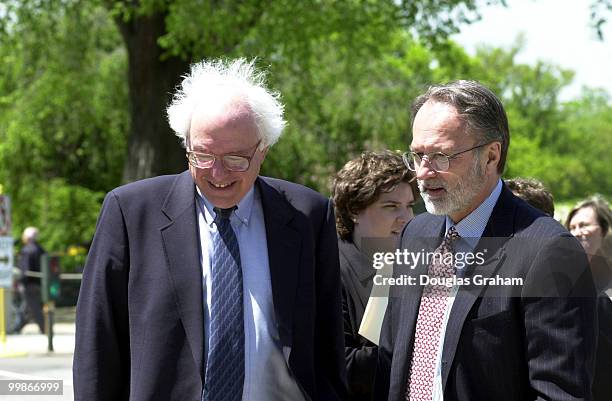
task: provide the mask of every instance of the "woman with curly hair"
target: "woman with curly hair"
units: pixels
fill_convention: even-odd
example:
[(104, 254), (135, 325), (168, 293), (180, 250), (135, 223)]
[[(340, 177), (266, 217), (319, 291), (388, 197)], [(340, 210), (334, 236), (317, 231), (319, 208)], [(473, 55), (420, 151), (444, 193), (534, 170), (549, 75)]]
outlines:
[(390, 238), (397, 240), (403, 228), (413, 216), (412, 208), (418, 195), (413, 173), (407, 169), (400, 154), (390, 151), (366, 152), (346, 163), (333, 179), (332, 186), (332, 197), (335, 207), (336, 223), (339, 239), (340, 263), (343, 287), (343, 306), (345, 337), (345, 353), (348, 375), (350, 401), (371, 400), (377, 357), (376, 345), (358, 334), (359, 329), (373, 284), (372, 279), (375, 273), (371, 262), (363, 253), (367, 238)]

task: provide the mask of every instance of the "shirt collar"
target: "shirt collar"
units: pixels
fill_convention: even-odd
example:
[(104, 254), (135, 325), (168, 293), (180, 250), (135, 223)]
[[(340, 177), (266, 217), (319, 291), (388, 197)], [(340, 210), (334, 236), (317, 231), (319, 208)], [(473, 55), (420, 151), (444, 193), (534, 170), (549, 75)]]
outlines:
[(499, 198), (502, 188), (502, 182), (500, 178), (495, 187), (487, 198), (472, 212), (458, 223), (454, 224), (450, 218), (446, 215), (446, 229), (445, 234), (454, 225), (457, 231), (461, 237), (467, 241), (474, 247), (482, 235), (489, 219), (492, 213), (493, 209)]
[[(230, 218), (231, 220), (235, 215), (236, 220), (245, 225), (248, 226), (253, 206), (255, 191), (254, 185), (239, 202), (236, 209)], [(196, 189), (200, 203), (204, 207), (202, 211), (203, 212), (206, 223), (212, 226), (215, 214), (214, 207), (210, 201), (201, 193), (200, 189), (196, 185)]]

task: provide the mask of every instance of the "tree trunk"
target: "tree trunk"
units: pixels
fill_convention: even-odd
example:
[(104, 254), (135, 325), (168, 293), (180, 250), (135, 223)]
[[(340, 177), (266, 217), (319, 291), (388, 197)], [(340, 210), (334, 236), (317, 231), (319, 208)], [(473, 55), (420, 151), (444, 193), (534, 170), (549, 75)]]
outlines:
[(161, 56), (163, 51), (156, 42), (165, 32), (165, 15), (158, 13), (148, 16), (138, 16), (127, 22), (118, 18), (117, 22), (127, 48), (128, 56), (128, 73), (131, 127), (128, 140), (128, 153), (123, 173), (123, 181), (128, 182), (157, 175), (178, 173), (186, 169), (187, 163), (184, 150), (168, 124), (166, 114), (166, 108), (176, 87), (181, 82), (181, 76), (188, 71), (189, 62), (176, 57), (167, 57), (162, 61)]

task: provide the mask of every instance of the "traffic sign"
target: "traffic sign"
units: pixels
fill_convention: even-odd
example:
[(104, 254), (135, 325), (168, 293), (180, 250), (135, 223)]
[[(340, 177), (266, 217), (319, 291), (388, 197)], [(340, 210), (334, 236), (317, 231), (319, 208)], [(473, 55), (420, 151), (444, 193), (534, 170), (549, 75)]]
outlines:
[(11, 288), (12, 286), (13, 255), (13, 238), (9, 236), (0, 236), (0, 287), (7, 288)]
[(0, 194), (0, 287), (8, 288), (12, 287), (13, 252), (13, 239), (11, 236), (11, 222), (10, 199), (8, 196)]
[(5, 236), (10, 236), (12, 227), (11, 222), (10, 198), (5, 195), (0, 195), (0, 237)]

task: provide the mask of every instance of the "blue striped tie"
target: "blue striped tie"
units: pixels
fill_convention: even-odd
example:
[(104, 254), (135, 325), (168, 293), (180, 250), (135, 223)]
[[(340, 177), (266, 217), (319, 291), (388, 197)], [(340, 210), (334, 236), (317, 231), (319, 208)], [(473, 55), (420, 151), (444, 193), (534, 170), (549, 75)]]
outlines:
[(205, 383), (202, 397), (202, 401), (241, 401), (244, 382), (244, 332), (243, 309), (243, 280), (238, 242), (229, 219), (234, 208), (224, 209), (215, 208), (216, 216), (215, 221), (218, 231), (213, 233), (213, 253), (211, 271), (211, 294), (209, 350), (206, 367)]

